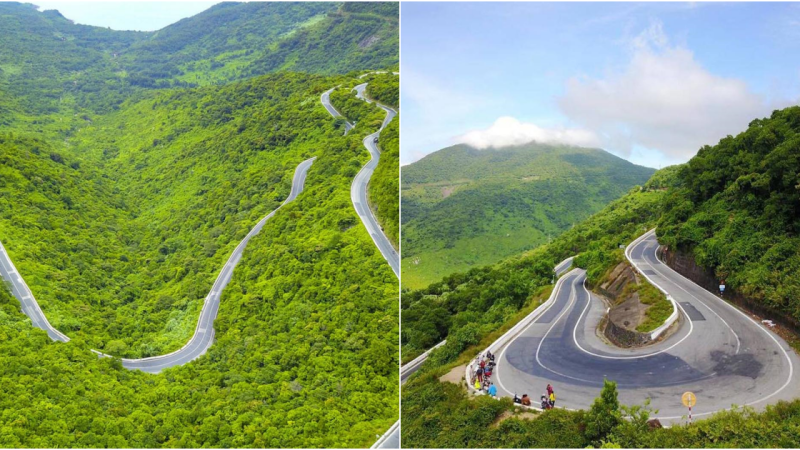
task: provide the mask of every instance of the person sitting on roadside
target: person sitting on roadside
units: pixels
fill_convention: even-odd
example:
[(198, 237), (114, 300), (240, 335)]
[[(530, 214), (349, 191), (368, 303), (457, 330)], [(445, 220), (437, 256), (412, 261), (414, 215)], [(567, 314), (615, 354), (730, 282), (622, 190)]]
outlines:
[(543, 394), (541, 397), (541, 408), (543, 411), (549, 409), (549, 402), (546, 395)]
[(492, 373), (492, 370), (490, 369), (485, 369), (484, 372), (484, 376), (487, 378), (491, 377)]
[(521, 400), (515, 393), (514, 395), (513, 402), (517, 404), (521, 404), (522, 401)]
[(530, 397), (526, 394), (525, 393), (522, 397), (521, 402), (522, 405), (527, 406), (531, 406), (531, 404)]
[(491, 383), (488, 389), (488, 394), (493, 397), (496, 397), (497, 395), (497, 390), (496, 386), (492, 383)]

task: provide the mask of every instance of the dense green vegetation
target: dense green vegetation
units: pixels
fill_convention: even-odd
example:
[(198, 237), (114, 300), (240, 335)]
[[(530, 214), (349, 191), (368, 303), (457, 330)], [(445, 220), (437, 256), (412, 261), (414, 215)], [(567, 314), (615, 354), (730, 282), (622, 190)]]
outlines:
[(403, 287), (421, 288), (451, 273), (493, 263), (543, 244), (620, 196), (633, 186), (644, 183), (653, 173), (652, 169), (636, 166), (601, 150), (554, 146), (531, 143), (523, 146), (482, 150), (460, 145), (441, 150), (403, 168), (402, 200), (403, 246)]
[[(145, 87), (161, 87), (183, 83), (201, 85), (240, 78), (244, 75), (257, 75), (273, 71), (255, 69), (254, 66), (265, 67), (268, 60), (278, 67), (285, 59), (276, 55), (275, 49), (293, 39), (296, 34), (323, 21), (327, 15), (335, 13), (339, 6), (335, 3), (312, 2), (292, 3), (240, 3), (226, 2), (214, 5), (204, 12), (180, 21), (152, 34), (123, 53), (121, 63), (128, 71), (128, 81), (132, 84)], [(334, 59), (320, 65), (315, 72), (323, 72), (338, 63)]]
[(725, 280), (729, 291), (738, 292), (781, 315), (800, 322), (800, 106), (774, 112), (771, 117), (752, 121), (748, 129), (735, 137), (727, 137), (714, 146), (706, 146), (677, 172), (677, 185), (668, 191), (657, 233), (663, 244), (691, 253), (699, 265), (713, 270), (719, 279)]
[(385, 116), (385, 112), (373, 104), (371, 104), (357, 98), (353, 89), (356, 85), (361, 84), (361, 79), (353, 79), (350, 83), (341, 86), (334, 90), (330, 95), (330, 101), (332, 106), (343, 116), (349, 121), (357, 126), (372, 128), (376, 126), (379, 128)]
[(360, 2), (356, 3), (345, 3), (339, 11), (328, 14), (324, 21), (302, 29), (272, 46), (248, 69), (247, 74), (254, 75), (279, 70), (286, 70), (332, 74), (386, 67), (398, 63), (399, 35), (399, 2)]
[[(283, 75), (222, 87), (163, 93), (122, 107), (118, 112), (103, 117), (77, 132), (61, 155), (47, 146), (5, 153), (10, 160), (4, 165), (6, 198), (1, 228), (7, 249), (23, 273), (53, 325), (68, 335), (83, 334), (90, 344), (109, 353), (129, 357), (151, 356), (180, 348), (192, 333), (200, 306), (224, 261), (248, 230), (287, 196), (295, 164), (315, 153), (322, 134), (330, 122), (309, 96), (336, 80)], [(83, 193), (85, 184), (96, 188)]]
[[(318, 100), (321, 93), (332, 86), (357, 83), (356, 73), (397, 63), (397, 4), (223, 4), (155, 33), (121, 32), (73, 24), (55, 12), (39, 13), (28, 5), (0, 3), (0, 187), (0, 238), (51, 322), (73, 340), (57, 344), (30, 323), (16, 300), (0, 285), (0, 447), (368, 447), (398, 418), (397, 280), (361, 225), (349, 199), (352, 179), (369, 157), (361, 141), (381, 124), (379, 110), (343, 138), (341, 121), (332, 120)], [(90, 348), (126, 358), (159, 354), (180, 348), (194, 330), (200, 307), (225, 259), (254, 224), (286, 198), (297, 163), (316, 155), (301, 196), (276, 214), (249, 244), (221, 300), (214, 346), (197, 361), (154, 375), (125, 370), (117, 359), (97, 359)], [(351, 34), (352, 41), (326, 42), (328, 35)], [(289, 72), (301, 69), (310, 72), (351, 74), (330, 76)], [(279, 67), (258, 69), (274, 57), (280, 59)], [(223, 84), (263, 71), (275, 73)]]
[[(113, 360), (97, 359), (80, 336), (68, 344), (54, 343), (22, 316), (16, 304), (4, 306), (0, 325), (4, 411), (0, 425), (0, 445), (6, 447), (135, 446), (302, 447), (367, 446), (396, 416), (397, 374), (396, 348), (397, 324), (394, 277), (361, 228), (353, 226), (358, 220), (348, 203), (353, 164), (341, 155), (360, 151), (360, 138), (342, 142), (335, 130), (327, 128), (325, 145), (320, 145), (319, 159), (310, 171), (305, 194), (275, 217), (251, 243), (223, 299), (217, 326), (217, 342), (201, 360), (156, 376), (124, 370)], [(39, 409), (43, 401), (49, 405), (46, 410)]]
[[(400, 201), (399, 196), (400, 173), (399, 158), (399, 128), (400, 118), (398, 114), (385, 128), (382, 132), (378, 142), (381, 152), (381, 158), (370, 183), (369, 190), (369, 195), (375, 214), (385, 233), (395, 247), (399, 248)], [(370, 98), (399, 110), (399, 77), (390, 73), (367, 76), (368, 82), (366, 95)], [(374, 85), (378, 86), (377, 95), (375, 95)]]
[[(353, 176), (368, 157), (360, 141), (370, 130), (344, 137), (318, 102), (320, 92), (341, 79), (286, 74), (226, 86), (159, 94), (127, 106), (81, 131), (62, 155), (40, 141), (10, 136), (3, 137), (3, 203), (2, 239), (53, 324), (74, 338), (69, 344), (53, 343), (16, 310), (3, 316), (4, 376), (28, 374), (3, 387), (5, 400), (31, 399), (23, 409), (2, 405), (6, 412), (0, 424), (16, 424), (3, 446), (359, 446), (368, 444), (396, 419), (397, 369), (396, 279), (361, 226), (349, 202), (349, 188)], [(251, 243), (224, 294), (216, 326), (217, 342), (201, 360), (156, 376), (128, 372), (109, 360), (99, 361), (87, 348), (97, 348), (120, 355), (146, 355), (180, 347), (194, 327), (199, 307), (222, 262), (252, 225), (286, 196), (296, 163), (317, 154), (302, 196), (275, 216)], [(48, 417), (40, 416), (37, 397), (52, 403)]]
[(382, 74), (373, 74), (365, 78), (368, 83), (366, 91), (368, 97), (395, 109), (399, 109), (399, 76), (389, 73)]

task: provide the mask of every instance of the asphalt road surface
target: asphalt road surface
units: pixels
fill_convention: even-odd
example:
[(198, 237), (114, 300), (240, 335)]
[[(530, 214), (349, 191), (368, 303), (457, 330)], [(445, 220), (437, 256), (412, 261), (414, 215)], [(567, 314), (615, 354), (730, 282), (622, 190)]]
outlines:
[[(203, 355), (213, 343), (214, 333), (213, 324), (218, 312), (221, 293), (230, 280), (234, 269), (238, 263), (249, 240), (262, 229), (266, 221), (270, 218), (282, 207), (293, 200), (302, 192), (307, 173), (315, 158), (311, 158), (299, 164), (294, 173), (290, 194), (281, 205), (259, 221), (235, 249), (222, 269), (205, 301), (199, 317), (195, 332), (190, 340), (184, 347), (167, 355), (138, 359), (122, 359), (123, 366), (129, 369), (136, 369), (152, 373), (157, 373), (166, 368), (185, 364)], [(56, 330), (50, 325), (23, 279), (19, 275), (4, 248), (0, 245), (0, 275), (10, 283), (13, 295), (20, 301), (24, 313), (29, 316), (35, 326), (46, 331), (51, 339), (66, 342), (69, 338)], [(110, 356), (95, 352), (104, 357)]]
[(658, 419), (668, 422), (681, 421), (689, 412), (682, 404), (680, 395), (689, 390), (697, 395), (697, 404), (693, 409), (693, 417), (706, 416), (734, 405), (747, 405), (759, 408), (771, 403), (796, 397), (800, 390), (797, 374), (798, 358), (785, 341), (732, 306), (674, 271), (656, 257), (658, 243), (652, 230), (644, 239), (631, 245), (628, 254), (637, 270), (669, 293), (679, 305), (681, 315), (676, 331), (660, 342), (638, 349), (621, 349), (608, 344), (595, 332), (607, 306), (585, 288), (585, 271), (576, 268), (563, 276), (553, 294), (554, 301), (527, 327), (498, 351), (498, 366), (493, 377), (500, 395), (527, 394), (538, 400), (548, 383), (553, 385), (557, 396), (557, 406), (573, 409), (587, 409), (600, 392), (605, 378), (617, 382), (620, 401), (624, 404), (642, 404), (648, 397)]
[(393, 424), (388, 431), (375, 442), (370, 448), (377, 449), (400, 449), (400, 422), (399, 420)]
[[(335, 118), (341, 117), (345, 118), (331, 105), (329, 96), (332, 91), (336, 89), (336, 87), (330, 89), (322, 94), (320, 99), (322, 104), (329, 113)], [(345, 119), (345, 130), (344, 134), (346, 135), (355, 126)]]
[[(442, 345), (447, 344), (445, 339), (413, 360), (401, 367), (401, 383), (403, 383), (414, 373), (418, 370), (427, 359), (431, 352)], [(559, 276), (571, 267), (573, 261), (573, 257), (568, 257), (554, 267), (554, 272)]]
[[(399, 256), (379, 225), (369, 205), (367, 195), (368, 184), (373, 173), (379, 162), (380, 154), (377, 144), (380, 133), (396, 115), (395, 110), (375, 102), (377, 106), (385, 111), (386, 115), (380, 129), (376, 132), (365, 137), (363, 143), (371, 155), (371, 160), (365, 164), (356, 176), (351, 187), (351, 199), (358, 214), (376, 245), (393, 270), (395, 275), (399, 277), (400, 265)], [(366, 82), (355, 87), (357, 98), (372, 103), (365, 95)]]
[(11, 260), (7, 252), (0, 242), (0, 275), (9, 287), (11, 292), (20, 302), (23, 313), (27, 315), (31, 320), (34, 326), (47, 332), (48, 336), (55, 341), (67, 342), (70, 339), (51, 325), (42, 311), (29, 288)]

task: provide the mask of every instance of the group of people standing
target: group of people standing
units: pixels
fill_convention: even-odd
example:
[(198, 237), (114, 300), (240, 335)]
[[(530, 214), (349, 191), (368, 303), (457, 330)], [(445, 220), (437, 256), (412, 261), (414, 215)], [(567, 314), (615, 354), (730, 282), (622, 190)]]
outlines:
[(491, 381), (492, 374), (496, 366), (495, 357), (491, 352), (487, 350), (486, 354), (477, 358), (478, 361), (477, 368), (470, 383), (476, 390), (485, 392), (492, 396), (497, 396), (497, 388)]
[[(497, 388), (491, 380), (492, 375), (496, 366), (495, 357), (488, 349), (485, 355), (480, 355), (476, 358), (477, 368), (469, 381), (470, 385), (480, 392), (485, 392), (491, 396), (497, 397)], [(548, 384), (545, 392), (541, 397), (541, 406), (542, 410), (553, 409), (555, 405), (556, 397), (552, 386)], [(526, 406), (531, 406), (531, 401), (529, 396), (525, 393), (521, 398), (514, 394), (514, 402)]]

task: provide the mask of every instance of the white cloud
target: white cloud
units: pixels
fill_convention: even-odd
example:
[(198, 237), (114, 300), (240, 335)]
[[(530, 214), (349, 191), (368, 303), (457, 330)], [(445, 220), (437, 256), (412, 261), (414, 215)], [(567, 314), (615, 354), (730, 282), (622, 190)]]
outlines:
[(466, 144), (479, 149), (484, 149), (492, 147), (500, 147), (525, 144), (534, 141), (543, 143), (560, 144), (588, 147), (599, 145), (599, 141), (596, 135), (591, 131), (573, 128), (543, 128), (531, 123), (524, 123), (512, 117), (500, 117), (487, 129), (471, 131), (456, 138), (456, 142)]
[[(466, 124), (463, 128), (454, 130), (455, 124), (464, 124), (476, 115), (480, 111), (490, 108), (496, 101), (492, 99), (455, 86), (452, 80), (447, 81), (434, 77), (424, 75), (404, 67), (401, 78), (401, 103), (403, 107), (401, 122), (403, 133), (400, 156), (401, 164), (409, 164), (431, 152), (450, 144), (453, 135), (467, 130), (471, 127)], [(413, 133), (406, 131), (414, 129)]]
[(721, 137), (743, 131), (752, 119), (770, 114), (772, 110), (786, 105), (790, 102), (771, 104), (760, 95), (751, 91), (743, 81), (712, 74), (699, 64), (690, 50), (671, 45), (660, 23), (655, 23), (631, 42), (632, 57), (624, 69), (600, 79), (574, 78), (567, 81), (565, 94), (559, 99), (560, 108), (571, 121), (601, 136), (604, 147), (628, 156), (635, 145), (661, 151), (667, 157), (686, 161), (704, 144), (714, 145)]

